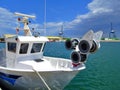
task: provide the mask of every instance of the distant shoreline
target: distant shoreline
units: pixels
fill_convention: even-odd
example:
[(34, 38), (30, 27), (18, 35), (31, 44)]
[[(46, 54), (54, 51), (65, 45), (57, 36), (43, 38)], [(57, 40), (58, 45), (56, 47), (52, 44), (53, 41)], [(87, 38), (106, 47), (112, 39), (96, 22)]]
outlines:
[[(100, 40), (100, 42), (120, 42), (120, 40)], [(5, 41), (0, 41), (0, 43), (5, 43)]]
[(101, 42), (120, 42), (120, 40), (101, 40)]

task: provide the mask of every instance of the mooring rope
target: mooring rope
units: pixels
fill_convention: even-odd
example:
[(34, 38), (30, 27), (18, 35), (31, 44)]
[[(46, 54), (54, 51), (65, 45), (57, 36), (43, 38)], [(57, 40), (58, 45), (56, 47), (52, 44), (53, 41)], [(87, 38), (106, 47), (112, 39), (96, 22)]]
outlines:
[(48, 89), (49, 90), (51, 90), (47, 83), (45, 81), (39, 73), (38, 71), (33, 68), (33, 70), (38, 76), (42, 81), (44, 84)]

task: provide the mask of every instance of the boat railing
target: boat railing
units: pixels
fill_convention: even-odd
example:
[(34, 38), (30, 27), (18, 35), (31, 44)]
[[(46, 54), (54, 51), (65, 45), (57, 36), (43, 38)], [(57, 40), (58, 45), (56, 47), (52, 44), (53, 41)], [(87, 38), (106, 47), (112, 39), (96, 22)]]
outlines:
[(71, 62), (66, 59), (57, 58), (53, 58), (53, 56), (51, 60), (51, 57), (45, 57), (47, 61), (48, 60), (54, 68), (59, 69), (64, 69), (62, 68), (66, 69), (72, 67), (72, 66)]

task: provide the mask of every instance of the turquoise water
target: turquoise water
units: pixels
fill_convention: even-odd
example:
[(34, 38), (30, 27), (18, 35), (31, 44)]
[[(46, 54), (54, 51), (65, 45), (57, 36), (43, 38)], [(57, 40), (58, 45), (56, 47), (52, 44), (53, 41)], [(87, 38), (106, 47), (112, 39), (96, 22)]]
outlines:
[[(120, 90), (120, 62), (119, 58), (120, 56), (119, 51), (120, 53), (120, 42), (113, 43), (111, 42), (103, 42), (105, 43), (101, 43), (101, 47), (99, 51), (98, 49), (98, 52), (94, 54), (90, 54), (86, 63), (86, 69), (79, 72), (75, 78), (63, 89), (66, 90)], [(44, 55), (48, 56), (57, 57), (69, 58), (70, 56), (71, 51), (66, 50), (64, 46), (64, 43), (56, 42), (57, 43), (53, 42), (51, 43), (47, 43), (46, 48), (45, 46), (45, 51)], [(4, 47), (4, 44), (0, 44), (0, 48)], [(64, 77), (63, 78), (64, 80)]]
[[(114, 42), (103, 42), (105, 43), (101, 43), (101, 47), (100, 50), (97, 51), (97, 53), (89, 55), (89, 57), (86, 63), (86, 69), (81, 71), (78, 74), (64, 89), (65, 90), (120, 90), (120, 42), (112, 43)], [(45, 55), (55, 56), (60, 57), (69, 58), (69, 55), (71, 51), (67, 51), (64, 46), (64, 43), (48, 43), (45, 50)], [(48, 46), (51, 46), (48, 51), (47, 50)]]

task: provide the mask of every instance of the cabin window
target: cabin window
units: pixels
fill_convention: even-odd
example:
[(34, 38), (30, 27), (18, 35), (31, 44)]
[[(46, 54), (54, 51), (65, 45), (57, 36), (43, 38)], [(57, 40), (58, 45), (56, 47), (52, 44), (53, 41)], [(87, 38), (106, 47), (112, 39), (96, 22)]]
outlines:
[(16, 51), (16, 43), (8, 42), (8, 51), (13, 52), (15, 53)]
[(33, 43), (32, 50), (31, 48), (31, 53), (35, 53), (40, 52), (43, 44), (41, 43)]
[(22, 43), (20, 47), (20, 52), (18, 53), (22, 54), (26, 54), (27, 53), (29, 44), (27, 43)]

